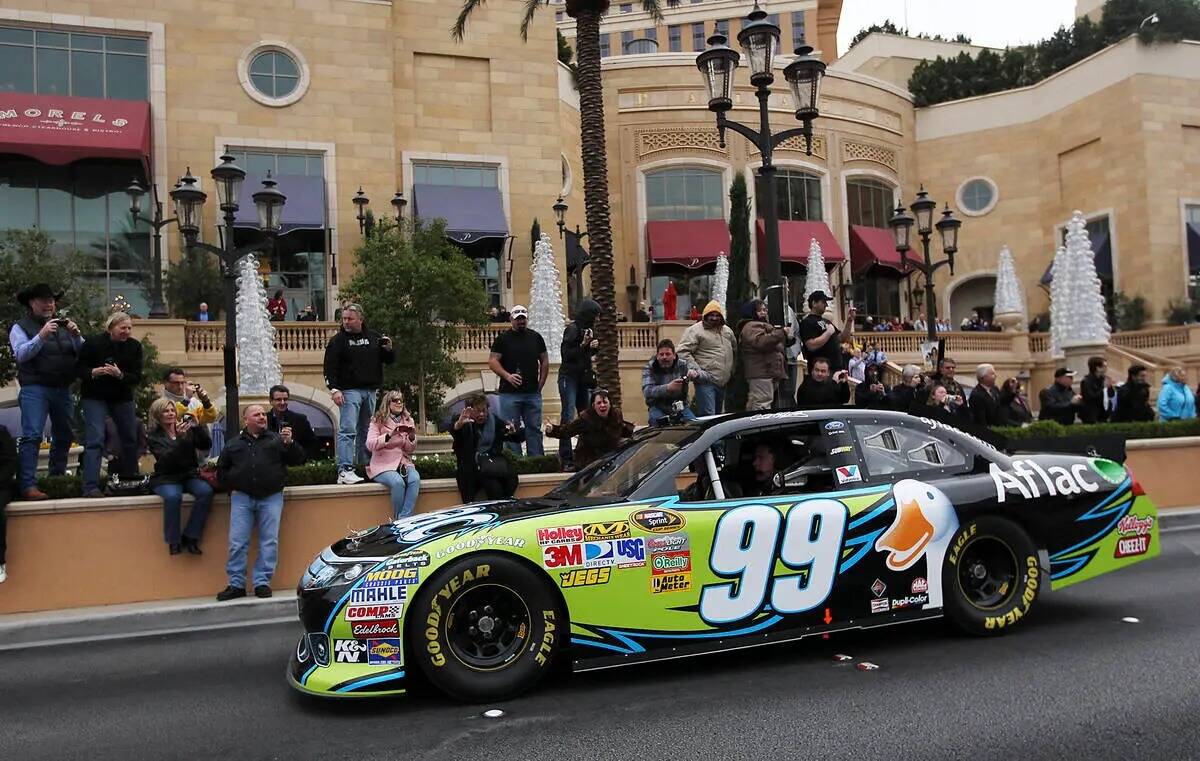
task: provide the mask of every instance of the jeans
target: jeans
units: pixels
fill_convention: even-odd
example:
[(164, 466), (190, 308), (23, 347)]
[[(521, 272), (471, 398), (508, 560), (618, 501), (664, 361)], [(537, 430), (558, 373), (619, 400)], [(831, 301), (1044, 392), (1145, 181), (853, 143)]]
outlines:
[(376, 401), (376, 391), (372, 389), (347, 389), (342, 391), (345, 400), (340, 408), (336, 453), (338, 470), (353, 466), (357, 462), (366, 463), (370, 460), (366, 445), (367, 433), (371, 417), (375, 413)]
[(702, 383), (696, 383), (695, 388), (695, 403), (697, 411), (699, 417), (703, 417), (722, 413), (725, 391), (724, 387)]
[(121, 461), (126, 471), (119, 475), (126, 476), (136, 476), (138, 456), (135, 409), (133, 401), (115, 403), (92, 399), (81, 399), (85, 428), (85, 447), (83, 463), (83, 494), (99, 489), (100, 466), (104, 449), (106, 430), (106, 417), (111, 415), (116, 425), (120, 439)]
[(23, 492), (35, 486), (38, 455), (48, 415), (51, 421), (52, 439), (49, 461), (49, 473), (54, 476), (65, 473), (69, 449), (73, 435), (72, 425), (73, 405), (69, 389), (35, 385), (20, 387), (18, 398), (21, 417), (18, 464), (19, 468), (18, 483), (19, 491)]
[[(658, 408), (649, 408), (648, 423), (651, 426), (657, 425), (659, 420), (670, 415), (670, 411), (664, 411)], [(686, 421), (692, 421), (696, 419), (696, 416), (689, 407), (685, 407), (682, 414), (682, 419)]]
[(256, 498), (239, 491), (232, 491), (229, 542), (229, 554), (226, 569), (230, 587), (245, 588), (247, 552), (252, 530), (257, 523), (258, 537), (258, 550), (253, 572), (253, 587), (269, 585), (277, 562), (278, 535), (284, 499), (282, 490), (263, 498)]
[[(573, 420), (578, 413), (586, 409), (588, 405), (586, 389), (581, 387), (578, 379), (559, 374), (558, 379), (558, 386), (561, 408), (560, 424), (565, 425)], [(573, 464), (573, 456), (570, 437), (564, 437), (559, 439), (558, 453), (561, 464), (568, 465)]]
[(194, 496), (195, 500), (186, 526), (183, 530), (182, 535), (193, 540), (199, 540), (202, 536), (213, 499), (213, 490), (207, 482), (199, 478), (190, 478), (181, 483), (164, 483), (154, 487), (154, 491), (163, 501), (163, 519), (164, 541), (170, 545), (178, 545), (181, 540), (181, 532), (180, 528), (182, 496), (185, 492)]
[[(542, 439), (542, 399), (540, 393), (509, 393), (499, 395), (501, 417), (515, 424), (519, 422), (523, 423), (525, 430), (526, 453), (531, 456), (540, 456), (544, 454)], [(521, 455), (521, 444), (513, 442), (506, 442), (505, 446), (515, 454)]]
[(407, 466), (406, 477), (402, 477), (397, 470), (385, 471), (376, 475), (372, 480), (385, 485), (389, 488), (392, 507), (393, 520), (413, 515), (420, 488), (420, 477), (416, 468), (412, 466)]

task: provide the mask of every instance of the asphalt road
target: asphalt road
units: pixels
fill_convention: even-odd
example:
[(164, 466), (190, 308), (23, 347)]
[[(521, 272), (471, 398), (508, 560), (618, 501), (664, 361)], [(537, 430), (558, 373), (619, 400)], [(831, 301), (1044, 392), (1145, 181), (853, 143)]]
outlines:
[[(935, 622), (633, 668), (555, 677), (532, 695), (497, 706), (507, 713), (500, 719), (481, 718), (482, 706), (462, 706), (430, 695), (375, 701), (320, 702), (294, 694), (284, 683), (283, 669), (299, 627), (271, 626), (0, 653), (0, 758), (341, 759), (788, 759), (1193, 758), (1200, 757), (1200, 529), (1167, 533), (1161, 558), (1045, 597), (1026, 627), (1009, 636), (983, 640), (963, 638)], [(855, 662), (875, 662), (879, 670), (858, 671)], [(856, 660), (839, 665), (835, 653), (851, 654)]]

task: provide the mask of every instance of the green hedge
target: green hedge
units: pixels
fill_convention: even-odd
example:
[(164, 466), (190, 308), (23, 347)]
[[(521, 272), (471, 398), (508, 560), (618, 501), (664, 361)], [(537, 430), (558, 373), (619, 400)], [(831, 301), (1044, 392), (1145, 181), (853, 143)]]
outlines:
[[(332, 460), (317, 460), (298, 466), (288, 467), (286, 486), (331, 485), (337, 482), (337, 464)], [(38, 487), (53, 499), (77, 498), (82, 495), (81, 479), (75, 475), (43, 476), (38, 479)], [(451, 455), (426, 455), (414, 457), (414, 461), (422, 479), (451, 478), (455, 476), (455, 458)], [(517, 474), (557, 473), (560, 469), (557, 457), (553, 456), (530, 457), (513, 455), (505, 450), (504, 455), (512, 462)], [(356, 471), (365, 478), (365, 469), (360, 465)]]
[(1064, 426), (1054, 421), (1039, 421), (1025, 427), (999, 427), (992, 430), (996, 433), (1012, 439), (1035, 438), (1054, 438), (1070, 436), (1124, 435), (1128, 440), (1141, 439), (1151, 439), (1190, 436), (1200, 436), (1200, 419), (1191, 419), (1165, 422), (1141, 422), (1111, 423)]

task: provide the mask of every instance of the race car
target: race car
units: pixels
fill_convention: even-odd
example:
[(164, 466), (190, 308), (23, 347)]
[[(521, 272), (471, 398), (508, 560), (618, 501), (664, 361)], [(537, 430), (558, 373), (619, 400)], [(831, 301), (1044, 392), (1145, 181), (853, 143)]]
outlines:
[(870, 628), (942, 616), (976, 636), (1001, 634), (1023, 625), (1046, 589), (1058, 589), (1159, 554), (1157, 511), (1126, 467), (1108, 459), (1075, 455), (1011, 454), (939, 420), (883, 411), (832, 409), (749, 413), (643, 430), (615, 452), (584, 468), (544, 497), (467, 504), (353, 533), (319, 553), (298, 584), (299, 611), (304, 630), (288, 665), (288, 681), (302, 692), (338, 698), (400, 694), (418, 676), (455, 698), (473, 702), (505, 698), (530, 689), (562, 658), (580, 671), (781, 642), (847, 629)]

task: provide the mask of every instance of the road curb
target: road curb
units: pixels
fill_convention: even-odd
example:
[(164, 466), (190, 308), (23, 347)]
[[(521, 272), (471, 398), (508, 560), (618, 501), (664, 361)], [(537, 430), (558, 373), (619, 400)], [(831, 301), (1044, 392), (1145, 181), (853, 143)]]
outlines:
[(1176, 530), (1200, 527), (1200, 507), (1187, 507), (1183, 508), (1159, 509), (1160, 528), (1164, 530)]
[(0, 617), (0, 651), (74, 642), (82, 642), (297, 621), (295, 595), (286, 593), (269, 599), (248, 598), (218, 603), (211, 597), (15, 614)]

